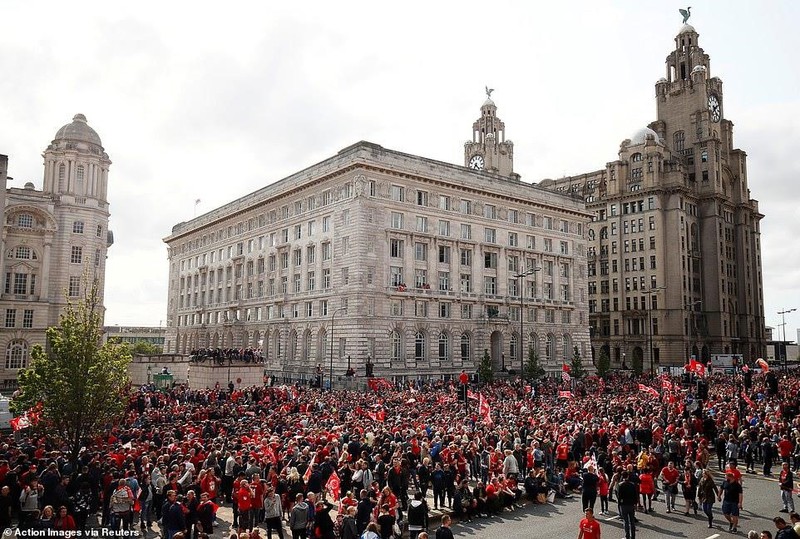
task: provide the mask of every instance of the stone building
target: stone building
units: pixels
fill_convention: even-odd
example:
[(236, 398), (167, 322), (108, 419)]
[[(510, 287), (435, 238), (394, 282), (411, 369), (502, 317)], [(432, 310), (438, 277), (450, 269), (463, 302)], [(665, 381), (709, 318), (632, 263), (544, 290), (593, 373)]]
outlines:
[(32, 345), (45, 345), (45, 329), (56, 324), (67, 302), (80, 300), (87, 288), (93, 281), (97, 282), (102, 308), (107, 248), (112, 244), (112, 236), (108, 229), (109, 209), (107, 198), (108, 169), (111, 163), (96, 132), (88, 125), (83, 114), (77, 114), (70, 123), (58, 130), (52, 142), (44, 151), (44, 174), (42, 190), (36, 190), (34, 184), (29, 182), (22, 188), (6, 188), (8, 158), (0, 155), (0, 179), (4, 201), (4, 222), (0, 263), (4, 286), (0, 300), (0, 314), (3, 318), (0, 327), (0, 346), (6, 352), (0, 382), (5, 387), (15, 387), (18, 370), (28, 365)]
[(733, 123), (725, 117), (722, 81), (711, 75), (710, 58), (699, 45), (699, 33), (686, 23), (675, 38), (675, 47), (666, 58), (666, 75), (655, 84), (657, 119), (622, 142), (617, 159), (608, 163), (602, 170), (540, 183), (558, 192), (581, 193), (594, 217), (589, 227), (588, 292), (593, 353), (608, 353), (614, 367), (642, 364), (645, 371), (661, 365), (683, 365), (691, 355), (708, 360), (712, 354), (741, 354), (750, 362), (765, 353), (760, 232), (760, 214), (757, 200), (752, 200), (748, 184), (746, 153), (733, 145)]
[(546, 368), (554, 372), (578, 350), (586, 355), (589, 344), (586, 287), (586, 228), (589, 218), (582, 199), (521, 182), (513, 170), (513, 145), (506, 138), (493, 101), (488, 97), (465, 148), (464, 167), (386, 149), (368, 142), (355, 143), (330, 158), (192, 220), (176, 225), (167, 239), (169, 262), (168, 322), (165, 352), (189, 353), (198, 348), (259, 348), (265, 357), (265, 372), (296, 377), (308, 376), (319, 366), (340, 376), (350, 366), (363, 376), (367, 362), (373, 363), (376, 377), (447, 377), (466, 369), (472, 373), (486, 350), (497, 370), (519, 370), (529, 345), (533, 344)]

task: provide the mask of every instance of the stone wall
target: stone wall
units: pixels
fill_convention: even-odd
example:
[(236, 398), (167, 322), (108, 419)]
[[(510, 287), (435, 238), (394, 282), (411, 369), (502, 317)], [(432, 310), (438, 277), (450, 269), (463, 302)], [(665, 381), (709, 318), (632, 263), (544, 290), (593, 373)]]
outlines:
[(147, 368), (150, 367), (150, 377), (149, 381), (153, 382), (153, 376), (162, 372), (165, 366), (173, 376), (176, 383), (183, 384), (187, 382), (189, 369), (189, 360), (187, 356), (168, 354), (160, 354), (162, 355), (144, 356), (134, 356), (129, 366), (128, 372), (133, 386), (140, 386), (148, 383), (148, 375)]

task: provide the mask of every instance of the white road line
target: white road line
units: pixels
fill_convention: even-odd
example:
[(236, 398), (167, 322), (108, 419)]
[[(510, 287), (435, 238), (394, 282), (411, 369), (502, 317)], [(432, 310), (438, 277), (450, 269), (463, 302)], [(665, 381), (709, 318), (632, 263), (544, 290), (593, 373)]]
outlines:
[(618, 518), (617, 516), (613, 516), (605, 519), (603, 520), (607, 522), (611, 521), (619, 519)]
[(716, 533), (718, 534), (714, 534), (710, 536), (704, 539), (717, 539), (715, 538), (720, 537), (720, 534)]

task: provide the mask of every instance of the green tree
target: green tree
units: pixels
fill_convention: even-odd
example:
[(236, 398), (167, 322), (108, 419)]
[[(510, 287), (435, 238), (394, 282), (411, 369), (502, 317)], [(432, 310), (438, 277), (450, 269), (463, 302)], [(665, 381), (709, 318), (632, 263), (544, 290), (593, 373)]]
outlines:
[(526, 362), (524, 375), (525, 379), (530, 381), (535, 380), (545, 375), (545, 371), (539, 363), (539, 358), (533, 346), (530, 346), (528, 352), (528, 357)]
[(586, 371), (582, 364), (582, 358), (579, 351), (577, 346), (574, 346), (573, 352), (573, 356), (571, 362), (571, 370), (570, 374), (574, 377), (580, 379), (586, 375)]
[(71, 459), (76, 462), (80, 449), (87, 439), (102, 433), (105, 429), (123, 416), (128, 404), (128, 392), (129, 380), (127, 368), (131, 357), (128, 347), (112, 342), (102, 344), (102, 317), (98, 290), (95, 282), (88, 289), (84, 298), (76, 305), (68, 302), (57, 326), (48, 328), (46, 333), (48, 348), (47, 352), (39, 345), (33, 346), (31, 366), (19, 372), (19, 390), (11, 402), (11, 411), (20, 414), (37, 407), (39, 411), (39, 422), (35, 428), (41, 427), (42, 434), (52, 441), (56, 447), (65, 446), (69, 448)]
[(492, 382), (494, 377), (494, 373), (491, 359), (488, 350), (484, 349), (484, 353), (478, 368), (478, 372), (481, 382), (486, 383)]
[(610, 370), (610, 359), (604, 348), (601, 347), (600, 353), (598, 358), (596, 367), (598, 376), (605, 378), (608, 374)]
[(149, 342), (143, 341), (137, 341), (130, 346), (131, 355), (141, 355), (146, 356), (157, 355), (162, 353), (162, 347)]

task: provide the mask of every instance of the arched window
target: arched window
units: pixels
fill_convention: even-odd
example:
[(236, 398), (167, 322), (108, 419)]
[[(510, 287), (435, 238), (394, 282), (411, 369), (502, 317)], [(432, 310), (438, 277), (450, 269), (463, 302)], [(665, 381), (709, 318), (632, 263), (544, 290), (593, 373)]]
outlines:
[(449, 334), (443, 331), (439, 337), (438, 343), (439, 357), (439, 361), (449, 361), (451, 356), (450, 341)]
[(550, 362), (554, 359), (555, 353), (555, 346), (554, 337), (552, 334), (548, 334), (546, 338), (545, 355), (545, 361)]
[(467, 362), (471, 360), (471, 339), (469, 333), (462, 333), (460, 340), (461, 356), (462, 362)]
[(32, 258), (32, 251), (30, 247), (26, 246), (16, 246), (14, 257), (17, 259), (22, 259), (27, 260)]
[(402, 342), (400, 333), (397, 331), (392, 331), (390, 335), (390, 348), (391, 361), (394, 362), (400, 361), (402, 356)]
[(425, 334), (421, 331), (417, 331), (415, 334), (415, 361), (424, 361), (426, 358), (426, 338)]
[(75, 185), (76, 194), (81, 195), (85, 194), (84, 189), (84, 165), (79, 165), (76, 170), (76, 187)]
[(307, 331), (304, 333), (303, 350), (303, 360), (307, 363), (311, 363), (311, 331)]
[(532, 332), (529, 336), (529, 349), (531, 349), (532, 348), (534, 352), (537, 356), (538, 358), (539, 352), (539, 345), (538, 336), (536, 333)]
[(638, 153), (634, 153), (631, 157), (631, 161), (634, 162), (641, 162), (642, 160), (642, 154), (637, 152)]
[(296, 358), (297, 346), (297, 334), (295, 330), (292, 330), (289, 335), (287, 344), (288, 354), (288, 359), (293, 362)]
[(17, 340), (13, 340), (8, 344), (6, 352), (6, 369), (18, 369), (27, 367), (28, 352), (27, 343), (23, 340), (19, 339)]
[(567, 361), (571, 359), (572, 349), (571, 338), (569, 334), (565, 334), (562, 336), (563, 354), (564, 360)]

